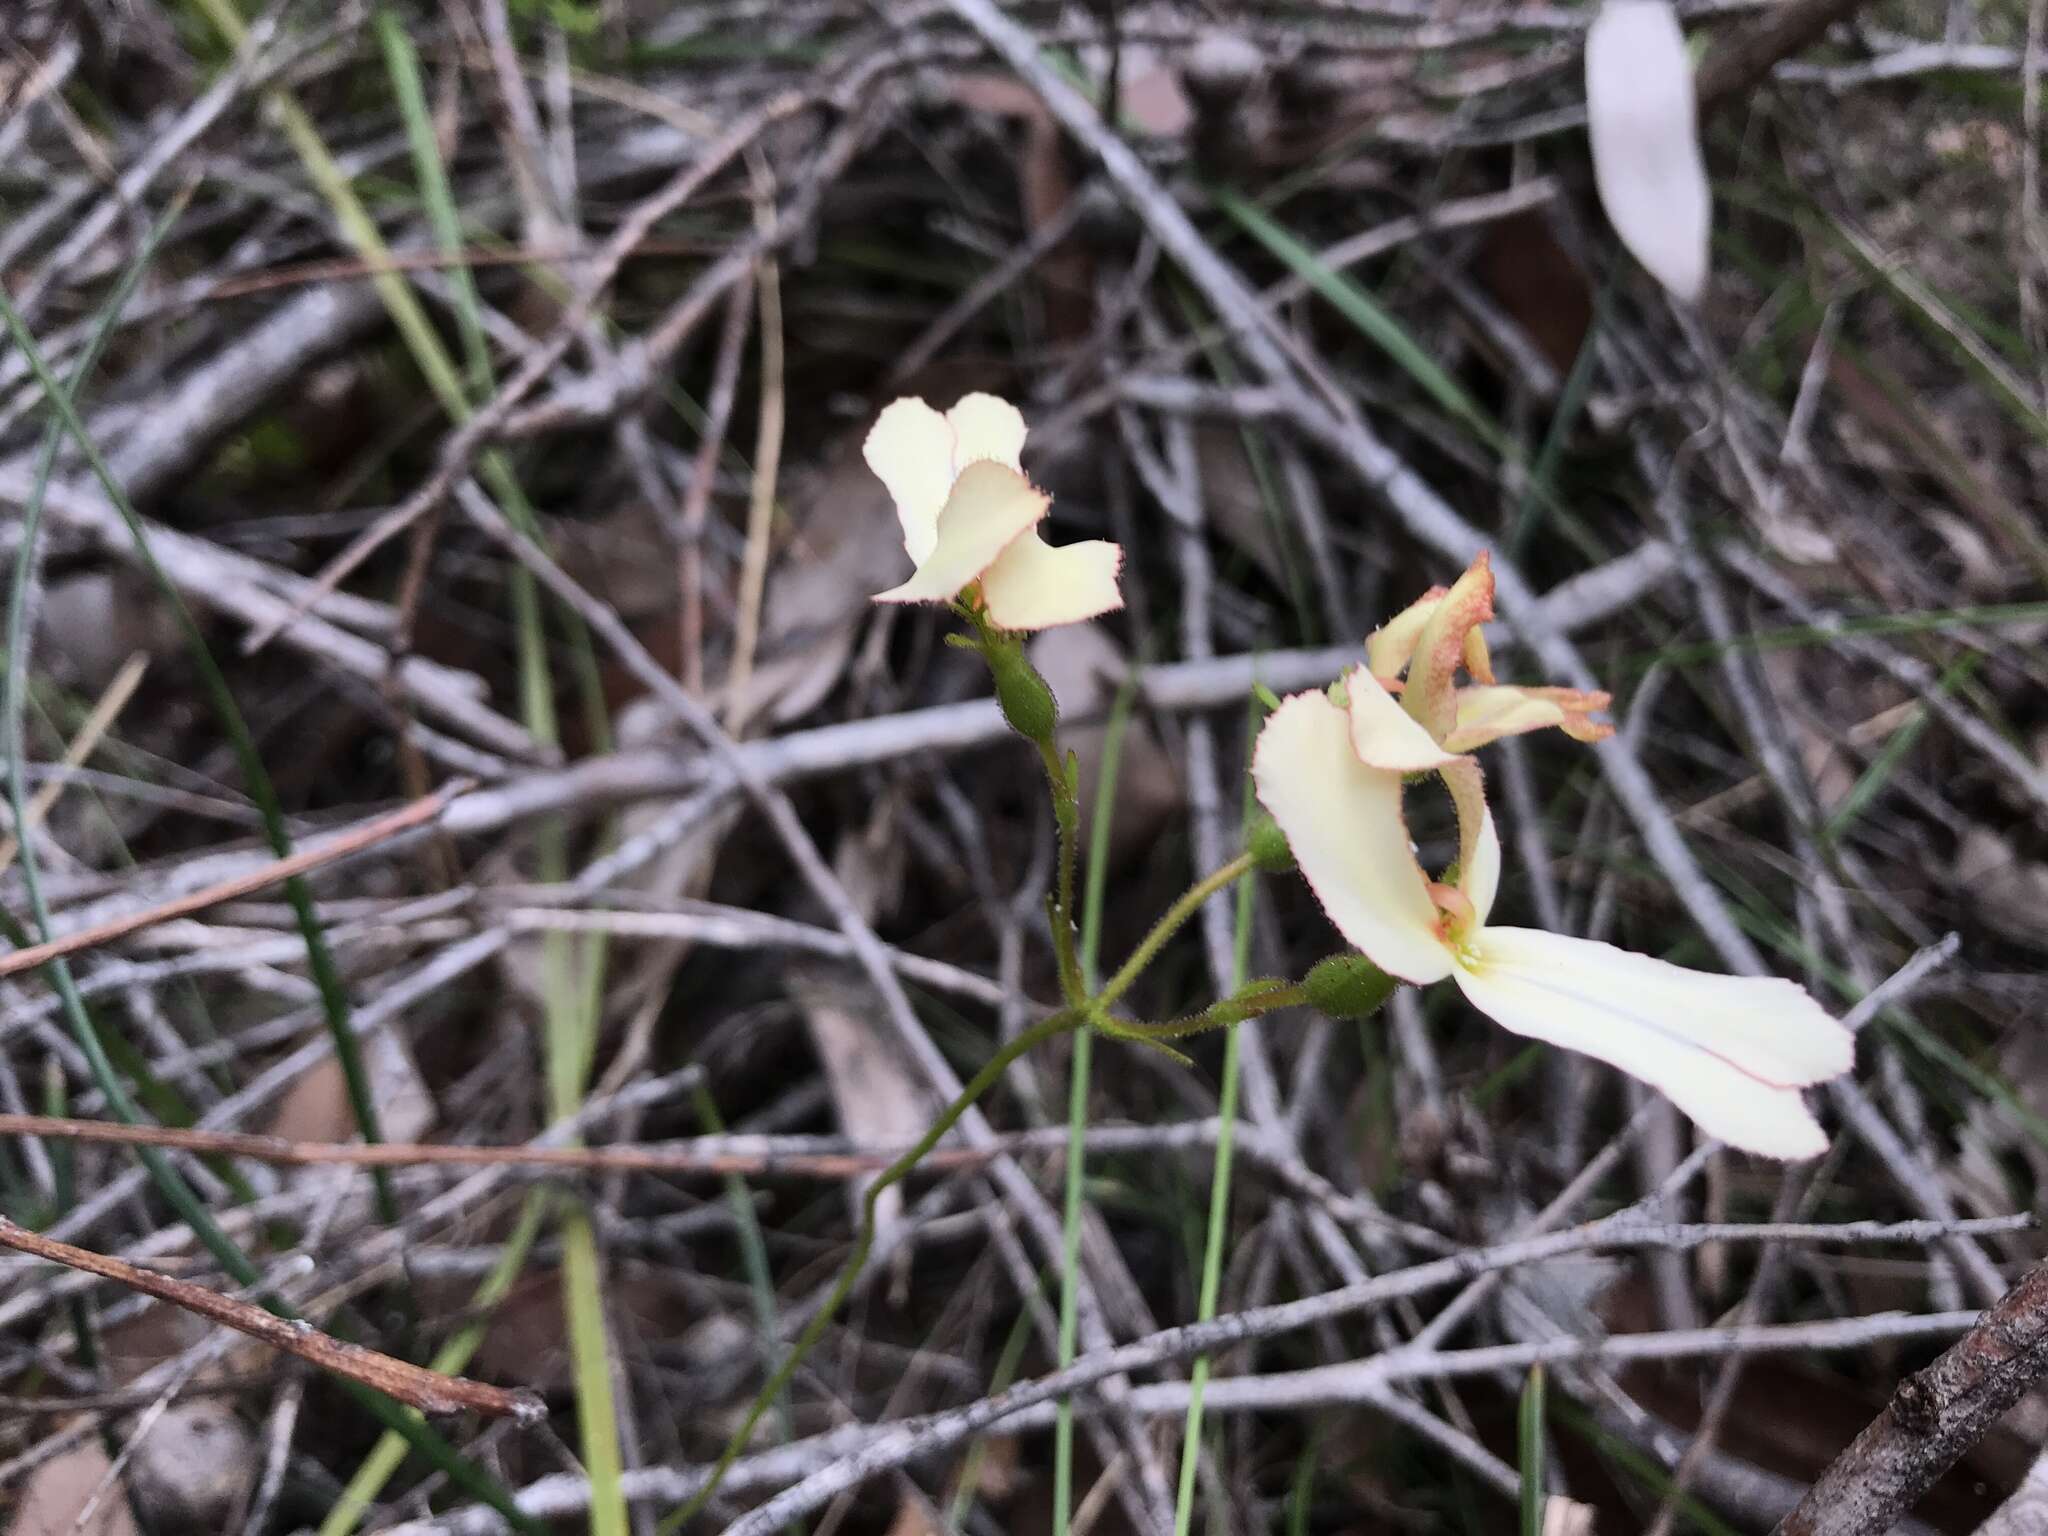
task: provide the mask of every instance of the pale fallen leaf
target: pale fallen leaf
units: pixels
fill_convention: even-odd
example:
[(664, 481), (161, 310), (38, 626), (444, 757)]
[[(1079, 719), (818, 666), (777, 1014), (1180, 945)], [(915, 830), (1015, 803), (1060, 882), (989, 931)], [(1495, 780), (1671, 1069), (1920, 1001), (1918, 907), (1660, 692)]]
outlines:
[[(813, 961), (792, 961), (785, 966), (785, 985), (803, 1017), (820, 1060), (843, 1132), (855, 1141), (899, 1145), (917, 1140), (940, 1108), (903, 1059), (879, 1019), (881, 1004), (870, 984), (850, 965)], [(834, 869), (864, 919), (870, 920), (893, 903), (902, 879), (902, 848), (891, 803), (884, 799), (860, 834), (843, 839), (835, 853)], [(886, 1189), (876, 1204), (876, 1228), (882, 1233), (901, 1215), (901, 1186)], [(870, 1176), (848, 1183), (856, 1217)]]
[(1543, 1536), (1593, 1536), (1595, 1529), (1595, 1511), (1593, 1507), (1554, 1493), (1546, 1498), (1543, 1511), (1541, 1531)]
[(255, 1433), (221, 1400), (195, 1399), (171, 1405), (135, 1445), (129, 1469), (140, 1507), (152, 1522), (193, 1530), (223, 1531), (231, 1528), (234, 1516), (252, 1491), (260, 1460)]
[[(141, 1536), (129, 1509), (120, 1483), (107, 1483), (112, 1464), (98, 1441), (90, 1440), (41, 1464), (27, 1477), (12, 1521), (7, 1528), (8, 1536)], [(97, 1494), (97, 1505), (82, 1526), (77, 1519)]]
[[(438, 1115), (432, 1096), (413, 1059), (409, 1047), (391, 1028), (379, 1030), (362, 1043), (361, 1050), (384, 1141), (417, 1142), (433, 1125)], [(332, 1055), (305, 1072), (287, 1089), (265, 1129), (267, 1133), (290, 1141), (345, 1142), (357, 1138), (357, 1126), (340, 1063)], [(324, 1174), (326, 1170), (312, 1168), (293, 1170), (298, 1174)]]
[(1707, 275), (1711, 198), (1699, 142), (1692, 71), (1676, 13), (1667, 0), (1607, 0), (1588, 31), (1585, 49), (1586, 86), (1592, 155), (1600, 201), (1623, 244), (1666, 289), (1686, 303), (1698, 299)]
[(1977, 1531), (1976, 1536), (2048, 1536), (2048, 1451), (2044, 1451), (2032, 1466), (2024, 1482)]

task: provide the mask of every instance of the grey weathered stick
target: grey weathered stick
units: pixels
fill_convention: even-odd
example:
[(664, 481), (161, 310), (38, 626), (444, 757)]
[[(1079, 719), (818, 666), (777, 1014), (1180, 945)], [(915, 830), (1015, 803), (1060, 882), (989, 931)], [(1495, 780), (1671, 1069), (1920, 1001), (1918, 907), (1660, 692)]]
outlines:
[(1885, 1409), (1833, 1463), (1789, 1516), (1777, 1526), (1773, 1536), (1882, 1536), (2048, 1369), (2048, 1264), (2036, 1265), (1958, 1342), (1929, 1367), (1905, 1379)]

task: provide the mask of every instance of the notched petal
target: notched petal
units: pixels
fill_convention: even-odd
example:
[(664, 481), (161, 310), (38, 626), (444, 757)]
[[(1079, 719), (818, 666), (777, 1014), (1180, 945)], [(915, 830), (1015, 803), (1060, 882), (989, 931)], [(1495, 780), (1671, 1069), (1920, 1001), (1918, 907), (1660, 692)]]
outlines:
[(1120, 545), (1106, 541), (1087, 541), (1058, 547), (1048, 546), (1033, 528), (1007, 546), (981, 577), (981, 592), (990, 621), (1004, 630), (1027, 631), (1080, 622), (1123, 607), (1118, 580), (1124, 553)]
[(908, 581), (874, 598), (886, 602), (947, 602), (989, 570), (1008, 547), (1044, 517), (1051, 500), (1017, 471), (990, 460), (970, 465), (954, 483), (938, 517), (934, 545)]
[(972, 463), (985, 460), (1004, 464), (1021, 472), (1021, 450), (1027, 434), (1026, 422), (1015, 406), (992, 394), (975, 392), (962, 397), (947, 413), (945, 418), (953, 434), (952, 467), (956, 474)]
[(896, 400), (881, 412), (863, 444), (863, 456), (870, 469), (881, 479), (895, 504), (907, 551), (915, 564), (923, 564), (936, 542), (938, 520), (956, 478), (954, 462), (955, 434), (947, 419), (920, 398), (908, 397)]

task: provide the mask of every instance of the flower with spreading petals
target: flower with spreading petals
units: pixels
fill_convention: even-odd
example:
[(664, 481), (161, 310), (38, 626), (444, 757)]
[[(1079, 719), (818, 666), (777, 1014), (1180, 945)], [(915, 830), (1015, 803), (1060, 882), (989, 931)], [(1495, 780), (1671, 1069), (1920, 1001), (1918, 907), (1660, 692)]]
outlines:
[(948, 603), (965, 595), (979, 602), (991, 624), (1008, 631), (1036, 630), (1085, 620), (1123, 606), (1117, 583), (1123, 552), (1115, 542), (1089, 541), (1055, 548), (1042, 541), (1037, 530), (1051, 503), (1021, 472), (1020, 456), (1027, 429), (1016, 407), (990, 394), (968, 394), (943, 415), (919, 398), (898, 399), (882, 412), (863, 445), (865, 458), (895, 502), (907, 552), (917, 568), (909, 580), (877, 596), (875, 601)]
[[(1462, 748), (1541, 725), (1556, 725), (1581, 738), (1605, 731), (1584, 718), (1607, 698), (1561, 690), (1512, 690), (1494, 684), (1477, 625), (1491, 614), (1491, 578), (1482, 558), (1458, 585), (1429, 597), (1374, 635), (1367, 664), (1346, 676), (1339, 700), (1319, 691), (1291, 696), (1265, 721), (1252, 769), (1258, 797), (1287, 837), (1301, 871), (1342, 936), (1389, 975), (1420, 985), (1453, 978), (1470, 1003), (1511, 1032), (1594, 1056), (1660, 1090), (1709, 1133), (1737, 1147), (1785, 1160), (1817, 1155), (1827, 1143), (1799, 1090), (1849, 1071), (1854, 1048), (1850, 1033), (1794, 982), (1699, 973), (1596, 941), (1489, 923), (1501, 872), (1501, 853), (1478, 765)], [(1457, 813), (1461, 844), (1454, 870), (1434, 881), (1419, 865), (1402, 811), (1405, 775), (1441, 776)], [(1453, 676), (1461, 664), (1486, 681), (1458, 690)]]

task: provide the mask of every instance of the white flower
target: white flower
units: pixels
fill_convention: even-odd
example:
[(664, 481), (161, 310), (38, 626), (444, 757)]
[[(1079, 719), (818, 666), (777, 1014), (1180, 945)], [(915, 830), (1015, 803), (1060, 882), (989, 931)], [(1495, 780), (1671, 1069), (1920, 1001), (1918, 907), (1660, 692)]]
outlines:
[(1045, 545), (1035, 528), (1048, 512), (1051, 500), (1023, 475), (1019, 459), (1027, 429), (1015, 407), (990, 394), (967, 394), (943, 416), (919, 398), (898, 399), (882, 412), (863, 446), (866, 462), (886, 486), (896, 505), (906, 550), (917, 567), (910, 579), (874, 599), (887, 602), (950, 602), (973, 586), (992, 624), (1007, 630), (1035, 630), (1084, 620), (1123, 606), (1117, 582), (1123, 553), (1116, 543), (1095, 540), (1057, 548)]
[[(1452, 687), (1458, 658), (1487, 667), (1477, 624), (1490, 614), (1491, 583), (1482, 561), (1447, 593), (1431, 594), (1424, 619), (1387, 625), (1371, 662), (1346, 676), (1342, 706), (1321, 692), (1291, 696), (1266, 720), (1255, 749), (1253, 773), (1257, 796), (1287, 837), (1300, 870), (1342, 936), (1389, 975), (1420, 985), (1452, 978), (1470, 1002), (1511, 1032), (1591, 1055), (1655, 1087), (1711, 1134), (1739, 1148), (1787, 1160), (1818, 1155), (1827, 1140), (1798, 1091), (1851, 1069), (1853, 1037), (1800, 987), (1785, 980), (1729, 977), (1693, 971), (1600, 942), (1490, 923), (1502, 856), (1477, 762), (1445, 745), (1463, 735), (1503, 735), (1467, 721), (1467, 696), (1489, 713), (1495, 700), (1524, 700), (1508, 713), (1542, 714), (1543, 696)], [(1461, 845), (1454, 881), (1431, 881), (1416, 860), (1403, 812), (1404, 774), (1439, 774), (1457, 809)], [(1572, 695), (1538, 723), (1593, 729), (1576, 706), (1591, 695)], [(1405, 698), (1398, 702), (1374, 672), (1409, 668)]]
[(1623, 244), (1664, 287), (1683, 302), (1697, 300), (1708, 272), (1711, 196), (1698, 138), (1693, 74), (1676, 14), (1667, 0), (1606, 0), (1586, 35), (1585, 64), (1590, 143), (1599, 199)]

